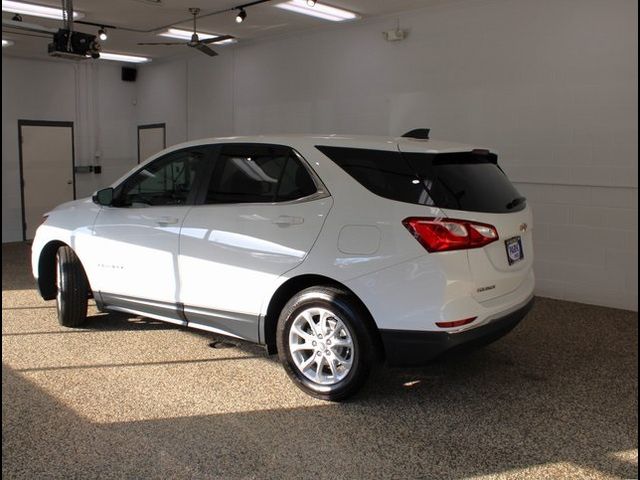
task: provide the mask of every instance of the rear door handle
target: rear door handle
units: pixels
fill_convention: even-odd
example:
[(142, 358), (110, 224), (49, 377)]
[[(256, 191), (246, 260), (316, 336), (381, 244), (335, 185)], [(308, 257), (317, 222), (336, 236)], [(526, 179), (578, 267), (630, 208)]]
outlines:
[(160, 217), (155, 219), (155, 223), (161, 226), (176, 225), (179, 221), (179, 219), (175, 217)]
[(282, 215), (273, 221), (273, 223), (280, 226), (284, 226), (297, 225), (303, 224), (305, 218), (301, 217)]

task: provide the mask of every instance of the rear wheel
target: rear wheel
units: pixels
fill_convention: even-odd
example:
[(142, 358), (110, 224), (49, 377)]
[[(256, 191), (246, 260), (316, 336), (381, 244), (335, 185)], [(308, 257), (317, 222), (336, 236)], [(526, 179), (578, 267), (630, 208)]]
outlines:
[(367, 314), (349, 293), (333, 287), (313, 287), (297, 293), (285, 306), (280, 316), (277, 329), (277, 340), (280, 360), (290, 377), (298, 387), (310, 395), (324, 400), (337, 401), (343, 400), (357, 392), (364, 383), (369, 374), (374, 358), (372, 335), (367, 324)]
[(56, 302), (58, 318), (60, 324), (67, 327), (77, 327), (82, 325), (86, 320), (89, 291), (89, 287), (84, 270), (77, 256), (69, 246), (59, 247), (56, 258), (56, 285), (57, 289)]

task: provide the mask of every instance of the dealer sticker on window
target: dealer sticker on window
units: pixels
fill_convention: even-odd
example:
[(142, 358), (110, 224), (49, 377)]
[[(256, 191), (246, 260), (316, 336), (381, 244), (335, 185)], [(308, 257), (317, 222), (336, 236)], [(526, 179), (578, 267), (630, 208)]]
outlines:
[(505, 240), (506, 249), (507, 253), (507, 258), (510, 265), (522, 260), (524, 257), (521, 239), (519, 235)]

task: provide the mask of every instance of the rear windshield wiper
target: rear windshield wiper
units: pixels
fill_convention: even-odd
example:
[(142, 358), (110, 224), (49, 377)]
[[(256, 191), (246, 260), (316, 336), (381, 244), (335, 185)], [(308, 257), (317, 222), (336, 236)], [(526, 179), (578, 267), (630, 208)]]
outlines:
[(510, 210), (523, 203), (527, 201), (525, 197), (517, 197), (512, 200), (506, 205), (506, 209)]

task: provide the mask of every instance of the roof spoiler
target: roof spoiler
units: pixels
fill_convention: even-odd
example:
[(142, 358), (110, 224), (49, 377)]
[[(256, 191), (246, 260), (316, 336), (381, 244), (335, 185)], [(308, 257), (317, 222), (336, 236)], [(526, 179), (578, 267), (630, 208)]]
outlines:
[(493, 153), (486, 149), (474, 149), (470, 152), (473, 154), (487, 157), (489, 162), (490, 162), (497, 165), (497, 154)]
[(422, 128), (418, 129), (414, 129), (402, 135), (403, 138), (409, 138), (426, 140), (430, 138), (429, 137), (430, 129), (426, 128)]

